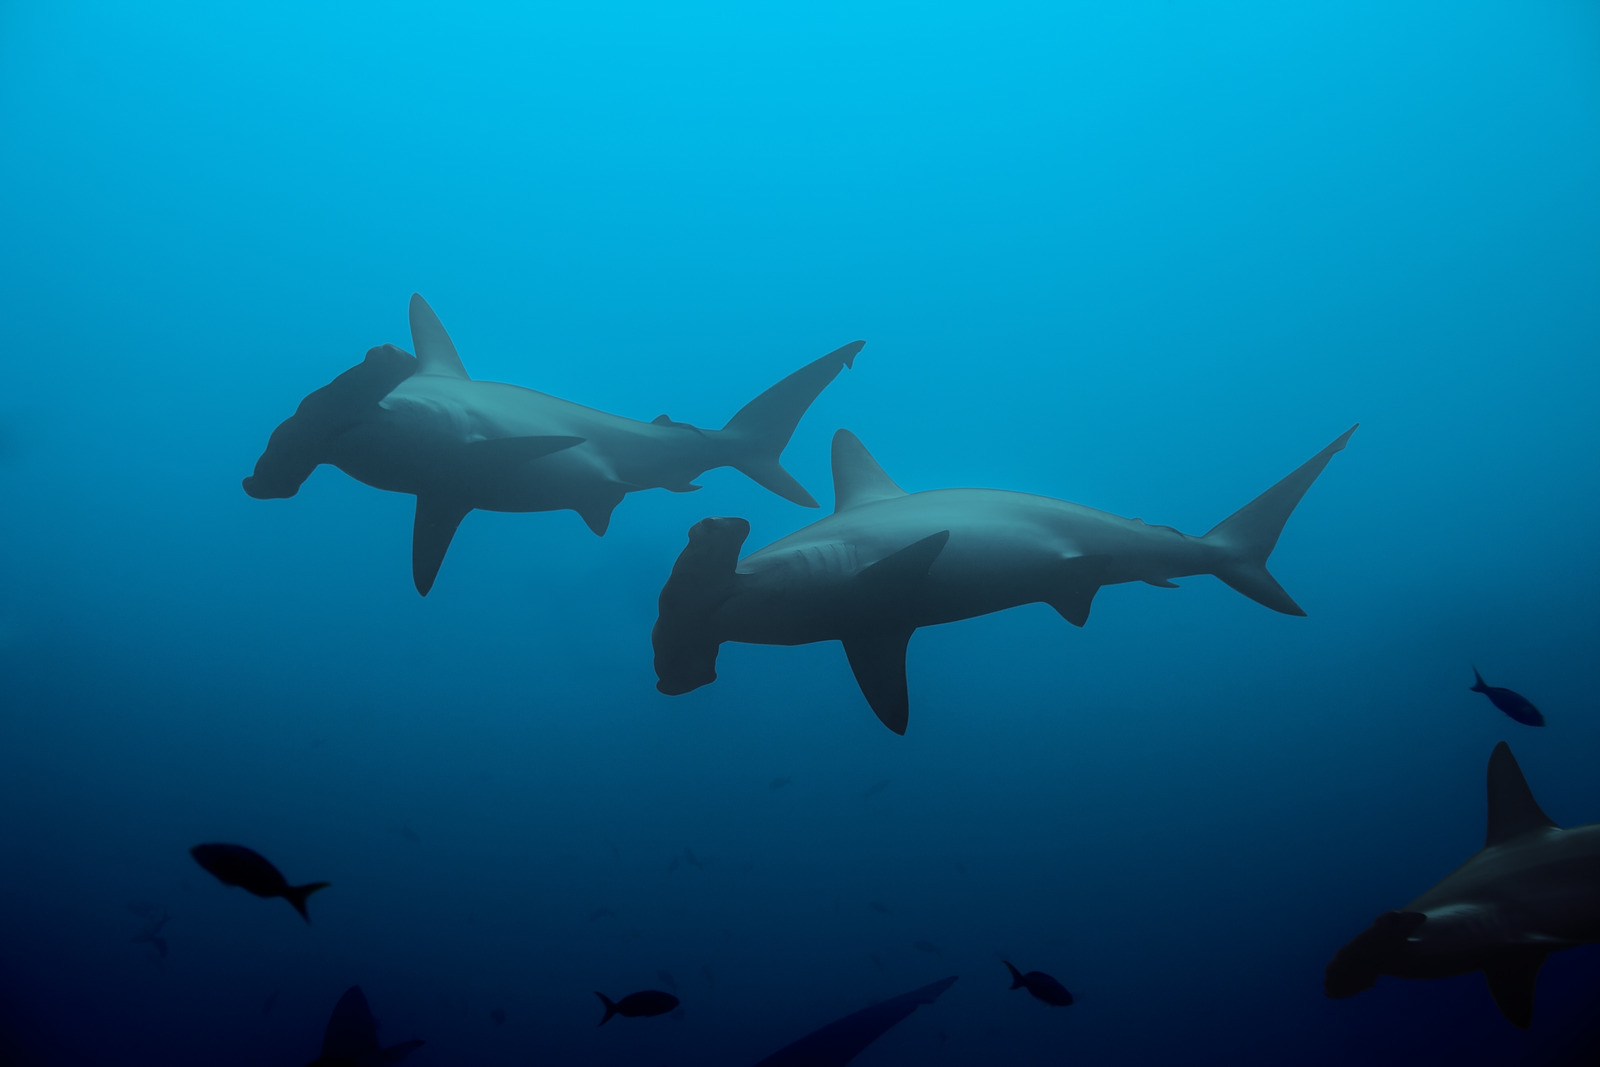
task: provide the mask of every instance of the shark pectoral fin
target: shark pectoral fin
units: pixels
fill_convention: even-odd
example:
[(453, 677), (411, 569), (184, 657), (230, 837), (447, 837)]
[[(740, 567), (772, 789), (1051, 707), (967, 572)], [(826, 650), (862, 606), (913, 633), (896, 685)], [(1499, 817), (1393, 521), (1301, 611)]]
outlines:
[(377, 1063), (386, 1067), (400, 1062), (425, 1043), (421, 1040), (410, 1040), (382, 1049), (377, 1058)]
[(415, 511), (413, 541), (413, 580), (420, 595), (426, 596), (431, 589), (446, 553), (460, 522), (471, 509), (471, 505), (451, 497), (426, 497), (419, 495)]
[(893, 595), (895, 586), (924, 579), (932, 565), (947, 544), (950, 534), (950, 530), (943, 530), (921, 539), (865, 567), (855, 576), (854, 581), (860, 590), (872, 598), (873, 606), (877, 606), (878, 598), (886, 594)]
[(909, 706), (905, 664), (906, 650), (912, 630), (864, 631), (844, 639), (843, 643), (851, 667), (862, 693), (881, 722), (896, 734), (903, 735), (908, 726)]
[(585, 438), (573, 436), (545, 435), (484, 439), (471, 442), (463, 446), (475, 467), (483, 469), (490, 479), (501, 479), (514, 476), (521, 465), (584, 443)]
[(1093, 598), (1100, 587), (1111, 560), (1109, 555), (1082, 555), (1062, 560), (1060, 574), (1048, 598), (1048, 603), (1066, 620), (1078, 627), (1084, 626), (1088, 619)]
[(1508, 1021), (1519, 1028), (1527, 1029), (1531, 1026), (1537, 975), (1547, 956), (1545, 952), (1531, 951), (1510, 955), (1485, 967), (1484, 972), (1492, 996), (1496, 1005)]

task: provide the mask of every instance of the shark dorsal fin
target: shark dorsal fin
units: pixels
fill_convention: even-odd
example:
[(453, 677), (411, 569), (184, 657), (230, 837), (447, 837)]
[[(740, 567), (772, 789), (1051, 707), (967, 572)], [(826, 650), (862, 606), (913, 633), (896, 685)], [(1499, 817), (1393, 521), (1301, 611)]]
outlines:
[(1504, 741), (1497, 743), (1489, 761), (1487, 782), (1488, 804), (1488, 817), (1485, 847), (1490, 847), (1534, 831), (1556, 828), (1556, 824), (1539, 807), (1508, 745)]
[(417, 375), (444, 376), (465, 379), (470, 378), (461, 361), (454, 345), (435, 313), (420, 295), (414, 293), (410, 299), (409, 316), (413, 345), (418, 362)]
[(905, 491), (887, 475), (854, 434), (841, 428), (834, 436), (832, 446), (832, 466), (836, 496), (835, 514), (864, 504), (906, 495)]

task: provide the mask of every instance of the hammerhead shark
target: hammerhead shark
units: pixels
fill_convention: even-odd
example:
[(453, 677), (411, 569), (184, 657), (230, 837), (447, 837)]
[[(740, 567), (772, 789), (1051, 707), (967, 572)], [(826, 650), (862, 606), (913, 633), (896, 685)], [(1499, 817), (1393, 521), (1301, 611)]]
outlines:
[(835, 513), (744, 558), (737, 558), (751, 527), (744, 518), (708, 518), (696, 524), (659, 597), (659, 612), (652, 636), (659, 692), (679, 695), (714, 681), (718, 648), (725, 641), (785, 645), (840, 640), (864, 697), (882, 722), (898, 735), (905, 732), (910, 714), (904, 655), (913, 631), (1042, 600), (1077, 627), (1085, 625), (1095, 593), (1104, 585), (1139, 581), (1174, 588), (1173, 578), (1209, 573), (1275, 612), (1305, 615), (1264, 566), (1293, 508), (1357, 427), (1352, 427), (1311, 459), (1200, 538), (1052, 498), (999, 490), (950, 489), (908, 493), (892, 481), (852, 433), (841, 429), (832, 440)]
[(654, 487), (684, 493), (701, 488), (692, 481), (707, 470), (729, 465), (793, 504), (817, 508), (817, 501), (780, 465), (780, 455), (810, 404), (864, 346), (854, 341), (806, 365), (749, 402), (720, 429), (704, 429), (660, 415), (649, 424), (589, 408), (519, 386), (471, 379), (441, 322), (420, 295), (413, 294), (408, 310), (415, 357), (390, 344), (370, 350), (363, 362), (304, 398), (294, 415), (278, 426), (243, 489), (257, 499), (292, 497), (318, 464), (329, 463), (368, 486), (417, 496), (413, 538), (413, 580), (420, 595), (429, 593), (458, 524), (473, 509), (509, 512), (573, 510), (597, 536), (605, 534), (614, 508), (627, 493)]
[(1339, 1000), (1371, 988), (1380, 975), (1418, 979), (1445, 977), (1483, 970), (1493, 1000), (1506, 1019), (1523, 1030), (1531, 1026), (1537, 975), (1550, 952), (1600, 941), (1600, 822), (1562, 830), (1540, 809), (1509, 747), (1503, 740), (1493, 748), (1487, 774), (1488, 816), (1484, 847), (1426, 892), (1399, 910), (1388, 911), (1337, 952), (1325, 973), (1325, 994)]

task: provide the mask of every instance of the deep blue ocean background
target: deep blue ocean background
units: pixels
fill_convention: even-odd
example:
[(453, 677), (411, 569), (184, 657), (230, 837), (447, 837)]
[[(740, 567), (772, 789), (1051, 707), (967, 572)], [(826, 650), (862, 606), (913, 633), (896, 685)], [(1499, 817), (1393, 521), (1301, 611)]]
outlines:
[[(340, 991), (360, 982), (388, 1040), (427, 1039), (410, 1064), (747, 1065), (832, 1018), (951, 973), (961, 980), (858, 1059), (868, 1064), (1562, 1064), (1600, 1047), (1600, 948), (1551, 957), (1528, 1034), (1498, 1016), (1478, 975), (1323, 998), (1323, 965), (1376, 915), (1416, 896), (1482, 844), (1486, 758), (1507, 738), (1545, 809), (1564, 825), (1600, 820), (1596, 654), (1600, 647), (1600, 8), (1591, 2), (910, 4), (148, 5), (10, 0), (0, 7), (0, 493), (0, 1054), (16, 1065), (307, 1063)], [(910, 647), (911, 726), (897, 738), (870, 714), (838, 645), (724, 647), (716, 684), (675, 699), (655, 692), (649, 639), (659, 590), (692, 524), (708, 514), (748, 517), (752, 551), (818, 518), (724, 468), (694, 494), (631, 494), (599, 539), (572, 513), (469, 515), (427, 599), (409, 581), (412, 502), (322, 467), (292, 500), (254, 501), (239, 488), (276, 424), (374, 344), (410, 345), (405, 303), (416, 290), (440, 313), (473, 377), (517, 383), (619, 414), (716, 426), (789, 370), (859, 336), (868, 345), (802, 420), (784, 462), (828, 509), (830, 434), (849, 427), (907, 490), (973, 485), (1040, 492), (1200, 534), (1360, 421), (1287, 526), (1271, 568), (1309, 617), (1278, 616), (1210, 578), (1105, 588), (1081, 631), (1041, 604), (918, 632)], [(287, 906), (219, 886), (186, 852), (210, 839), (251, 844), (296, 881), (328, 879), (306, 926)], [(672, 981), (683, 1017), (598, 1023), (597, 1000)], [(1473, 665), (1541, 705), (1548, 727), (1520, 727), (1467, 690)], [(1001, 955), (1060, 977), (1079, 1002), (1056, 1011), (1008, 990)], [(134, 940), (149, 909), (166, 909), (168, 957)]]

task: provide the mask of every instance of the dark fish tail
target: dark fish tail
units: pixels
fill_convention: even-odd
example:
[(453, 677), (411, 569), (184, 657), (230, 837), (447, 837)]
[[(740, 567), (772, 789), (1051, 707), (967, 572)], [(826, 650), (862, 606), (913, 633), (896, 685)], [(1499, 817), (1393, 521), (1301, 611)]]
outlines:
[(306, 906), (307, 899), (312, 893), (328, 887), (331, 883), (323, 881), (311, 883), (299, 886), (290, 886), (285, 888), (283, 895), (309, 925), (309, 917)]
[(1475, 684), (1469, 689), (1473, 692), (1487, 692), (1488, 687), (1474, 665), (1473, 669), (1475, 678)]
[(1008, 960), (1003, 962), (1010, 972), (1013, 980), (1010, 989), (1013, 990), (1025, 987), (1025, 982), (1022, 974)]
[(611, 1018), (618, 1013), (618, 1006), (603, 994), (596, 991), (595, 994), (602, 1002), (605, 1008), (605, 1013), (601, 1021), (597, 1026), (603, 1026)]

